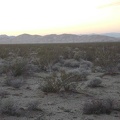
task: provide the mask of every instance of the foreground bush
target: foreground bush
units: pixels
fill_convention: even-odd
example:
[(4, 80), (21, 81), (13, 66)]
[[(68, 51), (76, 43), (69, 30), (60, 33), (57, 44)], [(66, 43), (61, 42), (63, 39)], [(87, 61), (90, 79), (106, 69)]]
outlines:
[(61, 71), (60, 74), (52, 73), (54, 74), (52, 74), (48, 77), (44, 78), (45, 81), (44, 82), (42, 85), (41, 87), (40, 85), (41, 90), (45, 92), (59, 92), (63, 87), (65, 91), (69, 91), (69, 87), (71, 84), (71, 83), (75, 82), (78, 77), (79, 76), (77, 76), (73, 74), (69, 74), (64, 71)]
[(60, 90), (61, 86), (62, 83), (60, 79), (59, 80), (56, 74), (52, 74), (52, 75), (43, 79), (45, 80), (44, 83), (43, 82), (42, 86), (40, 86), (40, 89), (45, 92), (58, 92)]
[(86, 114), (110, 114), (112, 110), (112, 100), (110, 99), (101, 99), (103, 100), (99, 99), (95, 99), (91, 100), (85, 101), (83, 108), (83, 113)]
[(13, 116), (20, 116), (21, 115), (21, 111), (20, 110), (15, 102), (16, 101), (14, 101), (11, 99), (3, 99), (5, 100), (1, 100), (0, 103), (0, 112), (1, 114), (5, 114)]

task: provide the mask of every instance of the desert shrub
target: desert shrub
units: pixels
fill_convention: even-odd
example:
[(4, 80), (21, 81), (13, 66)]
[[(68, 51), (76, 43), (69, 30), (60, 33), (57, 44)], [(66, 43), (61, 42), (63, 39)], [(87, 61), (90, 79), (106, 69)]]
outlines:
[(61, 87), (61, 83), (60, 79), (58, 79), (57, 75), (54, 73), (50, 76), (43, 79), (45, 80), (41, 87), (41, 90), (45, 92), (58, 92), (59, 91)]
[(3, 59), (0, 59), (0, 74), (5, 73), (7, 66), (7, 61)]
[(80, 81), (81, 80), (85, 79), (85, 75), (83, 78), (83, 76), (71, 73), (68, 73), (64, 71), (60, 71), (59, 74), (58, 74), (54, 72), (49, 76), (45, 78), (44, 79), (44, 83), (43, 83), (41, 87), (40, 85), (41, 90), (45, 92), (59, 92), (63, 87), (65, 91), (70, 91), (71, 87), (71, 86), (75, 86), (76, 82)]
[(65, 91), (70, 92), (68, 91), (73, 92), (77, 92), (77, 88), (76, 90), (78, 83), (76, 82), (71, 82), (67, 84), (59, 91)]
[(102, 82), (101, 78), (95, 77), (97, 78), (95, 78), (91, 80), (90, 81), (87, 86), (92, 88), (97, 87), (99, 87), (100, 86)]
[(73, 54), (74, 55), (72, 51), (72, 48), (70, 47), (65, 47), (64, 50), (65, 48), (64, 52), (64, 56), (66, 59), (70, 59), (73, 58)]
[(23, 75), (27, 75), (28, 73), (28, 68), (27, 67), (28, 63), (27, 59), (19, 57), (17, 57), (17, 58), (9, 63), (8, 70), (7, 70), (10, 74), (11, 72), (11, 75), (15, 76), (15, 77)]
[(118, 99), (114, 99), (113, 102), (113, 110), (120, 111), (120, 101)]
[(106, 46), (102, 46), (100, 49), (100, 47), (96, 49), (95, 54), (95, 58), (96, 56), (97, 60), (95, 60), (95, 64), (99, 65), (100, 66), (104, 69), (107, 70), (105, 71), (111, 73), (116, 71), (115, 68), (115, 67), (119, 62), (119, 56), (116, 55), (118, 54), (116, 50), (117, 50), (117, 47), (113, 46), (108, 46), (110, 45)]
[(0, 104), (0, 112), (1, 114), (5, 114), (15, 116), (19, 116), (20, 114), (20, 112), (18, 107), (15, 102), (16, 101), (14, 101), (11, 99), (5, 99), (1, 101)]
[(24, 82), (23, 78), (19, 78), (9, 77), (10, 78), (6, 78), (5, 83), (5, 85), (14, 87), (15, 88), (19, 88), (25, 84), (25, 80)]
[(61, 54), (60, 55), (61, 52), (59, 48), (57, 49), (59, 50), (54, 49), (54, 46), (52, 46), (52, 48), (47, 46), (42, 48), (38, 51), (38, 56), (40, 59), (40, 64), (41, 70), (46, 71), (49, 69), (50, 69), (51, 65), (53, 65), (57, 60), (58, 62), (59, 57)]
[(71, 77), (71, 75), (66, 73), (65, 71), (61, 71), (59, 75), (56, 74), (58, 73), (53, 72), (55, 73), (53, 73), (49, 76), (43, 79), (45, 80), (42, 86), (41, 87), (42, 91), (47, 92), (59, 92), (62, 87), (64, 87), (65, 89), (66, 85), (70, 82), (69, 80)]
[(68, 70), (68, 74), (70, 74), (74, 77), (71, 78), (75, 79), (72, 81), (77, 81), (75, 80), (79, 81), (82, 81), (87, 79), (87, 77), (90, 73), (90, 71), (83, 68), (75, 68), (77, 69)]
[(16, 61), (12, 66), (12, 72), (14, 76), (20, 76), (26, 73), (27, 71), (26, 67), (27, 61), (25, 60), (21, 60), (23, 61)]
[(65, 58), (61, 55), (60, 55), (58, 60), (60, 61), (58, 62), (62, 62), (64, 59)]
[(28, 57), (29, 61), (29, 64), (27, 65), (29, 69), (29, 71), (30, 73), (35, 72), (40, 72), (41, 70), (41, 66), (40, 59), (37, 55), (39, 54), (37, 52), (33, 52), (29, 54), (31, 55)]
[(80, 67), (86, 69), (86, 70), (94, 68), (93, 67), (93, 63), (92, 62), (81, 59), (80, 62)]
[(62, 63), (57, 63), (53, 65), (52, 68), (53, 71), (59, 71), (62, 65), (60, 64)]
[(9, 48), (6, 48), (1, 46), (0, 49), (0, 58), (4, 59), (8, 57), (9, 52)]
[(76, 85), (76, 81), (78, 81), (79, 77), (80, 76), (76, 76), (78, 75), (68, 73), (63, 70), (59, 72), (61, 73), (58, 75), (58, 79), (59, 78), (61, 82), (61, 86), (60, 90), (63, 89), (66, 91), (70, 91), (73, 89), (70, 89), (74, 87), (73, 86), (75, 87)]
[(79, 61), (78, 61), (74, 59), (68, 59), (64, 61), (64, 66), (67, 67), (79, 67), (80, 64)]
[(103, 69), (105, 69), (105, 74), (112, 75), (116, 74), (117, 72), (118, 74), (118, 70), (119, 71), (117, 66), (112, 65), (111, 67), (111, 65), (109, 66)]
[(102, 67), (98, 66), (95, 66), (93, 71), (96, 72), (103, 72), (101, 73), (105, 72), (104, 68), (103, 70)]
[(30, 110), (38, 110), (39, 101), (35, 100), (36, 101), (32, 101), (27, 104), (27, 109)]
[(86, 101), (85, 102), (83, 106), (83, 113), (86, 114), (110, 114), (112, 110), (112, 100), (110, 99), (94, 99)]
[(72, 52), (74, 52), (74, 54), (73, 58), (79, 61), (81, 59), (86, 59), (86, 51), (79, 51), (81, 50), (77, 51), (76, 50)]

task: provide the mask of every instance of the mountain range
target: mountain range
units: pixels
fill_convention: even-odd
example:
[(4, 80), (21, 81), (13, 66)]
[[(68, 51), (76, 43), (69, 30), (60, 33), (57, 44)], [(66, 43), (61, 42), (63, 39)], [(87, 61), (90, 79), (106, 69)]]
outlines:
[(110, 32), (112, 33), (106, 33), (102, 35), (104, 35), (117, 38), (120, 38), (120, 33)]
[(108, 35), (104, 34), (105, 35), (90, 34), (92, 35), (84, 35), (68, 34), (61, 34), (59, 35), (53, 34), (42, 36), (38, 35), (22, 34), (21, 35), (15, 36), (0, 35), (0, 44), (34, 44), (38, 43), (38, 44), (42, 43), (40, 44), (47, 43), (79, 43), (83, 42), (81, 43), (88, 42), (120, 42), (120, 38), (118, 37), (112, 37)]

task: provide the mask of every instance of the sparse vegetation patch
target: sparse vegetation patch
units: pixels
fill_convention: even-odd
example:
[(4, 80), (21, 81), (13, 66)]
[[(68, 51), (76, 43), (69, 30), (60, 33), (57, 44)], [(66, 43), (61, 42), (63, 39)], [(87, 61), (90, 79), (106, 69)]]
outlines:
[(110, 99), (93, 99), (91, 100), (85, 101), (83, 108), (83, 113), (86, 114), (110, 114), (112, 110), (112, 100)]

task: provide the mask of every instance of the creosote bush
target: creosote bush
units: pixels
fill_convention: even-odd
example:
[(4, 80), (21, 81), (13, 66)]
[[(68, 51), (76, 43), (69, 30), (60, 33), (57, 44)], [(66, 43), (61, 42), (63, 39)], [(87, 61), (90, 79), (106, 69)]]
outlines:
[(40, 89), (45, 92), (59, 92), (61, 88), (63, 88), (67, 91), (69, 91), (69, 87), (68, 87), (70, 83), (75, 81), (76, 77), (75, 79), (76, 76), (72, 74), (68, 74), (64, 71), (62, 71), (58, 74), (54, 72), (49, 76), (45, 78), (44, 77), (44, 82), (42, 86), (40, 86)]
[(56, 73), (55, 73), (50, 76), (43, 79), (45, 80), (42, 86), (40, 87), (42, 91), (47, 92), (58, 92), (60, 90), (62, 82), (61, 83), (60, 78), (59, 80), (56, 74)]

